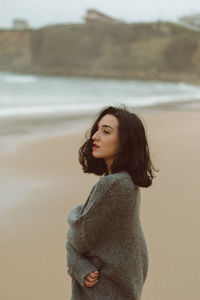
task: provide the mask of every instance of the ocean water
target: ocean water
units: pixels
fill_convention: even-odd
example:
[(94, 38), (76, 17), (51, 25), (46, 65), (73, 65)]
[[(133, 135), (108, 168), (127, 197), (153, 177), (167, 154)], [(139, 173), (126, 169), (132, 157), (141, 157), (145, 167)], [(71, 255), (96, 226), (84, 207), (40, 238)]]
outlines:
[(194, 106), (200, 104), (200, 87), (181, 83), (172, 83), (153, 81), (154, 82), (130, 80), (104, 79), (73, 77), (56, 77), (42, 76), (24, 75), (0, 72), (0, 135), (1, 139), (0, 144), (1, 149), (5, 144), (5, 140), (19, 141), (22, 137), (28, 139), (36, 134), (41, 135), (49, 133), (68, 132), (72, 132), (84, 127), (87, 128), (98, 111), (105, 106), (125, 104), (129, 108), (135, 110), (139, 108), (146, 108), (161, 104), (173, 103), (178, 102), (184, 106), (184, 103), (190, 103)]

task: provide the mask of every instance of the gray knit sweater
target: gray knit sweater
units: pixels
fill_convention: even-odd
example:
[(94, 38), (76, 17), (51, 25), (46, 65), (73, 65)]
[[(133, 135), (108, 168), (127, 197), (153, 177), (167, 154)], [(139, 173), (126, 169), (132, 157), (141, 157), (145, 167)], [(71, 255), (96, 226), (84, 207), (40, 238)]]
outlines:
[[(117, 173), (104, 176), (94, 185), (84, 205), (79, 205), (70, 212), (67, 219), (70, 226), (67, 236), (68, 241), (66, 242), (68, 274), (72, 277), (72, 295), (71, 300), (137, 300), (141, 299), (142, 289), (146, 278), (148, 267), (148, 254), (147, 247), (140, 221), (140, 189), (134, 185), (130, 175), (124, 171)], [(86, 287), (84, 284), (84, 277), (88, 274), (95, 270), (99, 271), (98, 282), (92, 287)]]

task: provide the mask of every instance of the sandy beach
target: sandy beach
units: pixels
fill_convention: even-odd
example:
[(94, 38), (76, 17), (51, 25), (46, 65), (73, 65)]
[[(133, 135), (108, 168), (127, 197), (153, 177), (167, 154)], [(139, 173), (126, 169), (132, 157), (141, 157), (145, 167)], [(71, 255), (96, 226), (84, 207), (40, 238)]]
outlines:
[[(78, 161), (78, 149), (84, 140), (85, 130), (75, 134), (52, 137), (47, 137), (42, 140), (30, 142), (10, 153), (0, 152), (1, 193), (0, 228), (0, 256), (1, 260), (0, 277), (0, 299), (5, 300), (69, 300), (71, 292), (71, 280), (66, 271), (66, 254), (65, 250), (66, 234), (68, 227), (66, 219), (68, 212), (75, 206), (84, 202), (93, 185), (99, 180), (99, 176), (83, 174)], [(146, 127), (153, 161), (159, 171), (152, 187), (142, 190), (141, 219), (149, 251), (149, 271), (144, 287), (142, 300), (199, 300), (199, 285), (200, 271), (199, 264), (200, 242), (199, 238), (200, 214), (200, 204), (199, 200), (200, 188), (199, 180), (200, 152), (200, 110), (196, 111), (182, 111), (148, 112), (140, 113)]]

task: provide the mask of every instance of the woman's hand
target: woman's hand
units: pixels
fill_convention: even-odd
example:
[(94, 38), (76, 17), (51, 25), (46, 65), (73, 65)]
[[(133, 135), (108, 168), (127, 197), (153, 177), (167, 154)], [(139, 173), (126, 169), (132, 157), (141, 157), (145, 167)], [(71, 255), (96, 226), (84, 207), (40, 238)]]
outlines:
[(93, 287), (98, 281), (98, 275), (99, 275), (98, 271), (95, 271), (90, 273), (86, 276), (85, 277), (85, 286), (88, 287)]

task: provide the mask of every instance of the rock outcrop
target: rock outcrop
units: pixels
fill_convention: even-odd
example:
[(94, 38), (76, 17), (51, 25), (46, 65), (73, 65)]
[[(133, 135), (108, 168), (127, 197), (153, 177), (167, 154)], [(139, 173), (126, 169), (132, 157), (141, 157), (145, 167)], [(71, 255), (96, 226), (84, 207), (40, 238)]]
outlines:
[(126, 23), (112, 24), (105, 23), (60, 25), (45, 27), (35, 30), (16, 31), (0, 30), (0, 70), (27, 73), (50, 75), (87, 76), (118, 78), (127, 78), (147, 80), (156, 80), (179, 81), (194, 83), (199, 83), (200, 63), (200, 38), (199, 33), (176, 24), (170, 23), (156, 22), (158, 23), (124, 24)]

